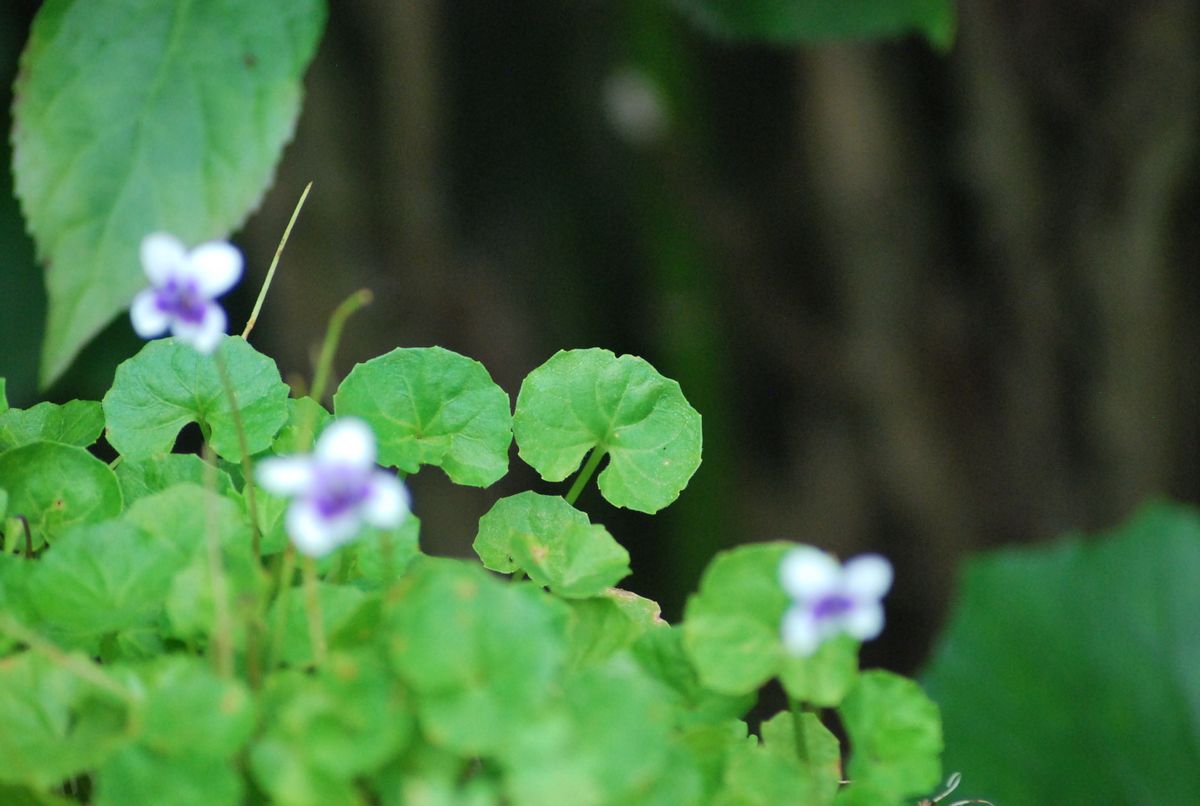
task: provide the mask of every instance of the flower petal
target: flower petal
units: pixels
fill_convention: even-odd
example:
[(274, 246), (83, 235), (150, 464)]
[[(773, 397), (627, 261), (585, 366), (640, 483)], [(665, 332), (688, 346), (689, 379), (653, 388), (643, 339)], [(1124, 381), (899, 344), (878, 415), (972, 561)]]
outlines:
[(233, 287), (241, 277), (243, 270), (243, 258), (241, 252), (230, 243), (219, 241), (212, 241), (197, 246), (187, 255), (186, 275), (196, 281), (198, 289), (207, 297), (211, 299), (223, 294)]
[(157, 232), (144, 237), (140, 247), (140, 257), (145, 273), (155, 287), (164, 286), (170, 278), (178, 276), (186, 270), (187, 257), (186, 250), (182, 242), (174, 236), (163, 232)]
[(802, 605), (793, 605), (785, 614), (781, 628), (782, 641), (787, 652), (793, 655), (804, 657), (812, 655), (820, 645), (821, 637), (817, 623), (810, 609)]
[(227, 317), (222, 307), (213, 301), (206, 305), (203, 320), (198, 324), (194, 324), (178, 319), (174, 320), (172, 331), (177, 338), (189, 344), (200, 353), (207, 354), (214, 352), (224, 336), (227, 325)]
[(305, 492), (311, 487), (314, 477), (312, 463), (307, 457), (273, 457), (261, 461), (257, 464), (255, 475), (260, 487), (276, 495), (297, 495)]
[(884, 627), (884, 613), (881, 604), (876, 600), (859, 603), (842, 617), (841, 622), (842, 630), (859, 641), (866, 641), (878, 637)]
[(172, 320), (170, 315), (160, 309), (157, 304), (155, 290), (151, 288), (139, 292), (133, 299), (130, 310), (130, 315), (132, 327), (139, 336), (146, 339), (153, 338), (163, 335), (169, 328)]
[(363, 516), (368, 523), (379, 528), (393, 528), (402, 524), (410, 509), (410, 497), (407, 490), (401, 481), (389, 473), (378, 471), (373, 474), (371, 480), (371, 490), (369, 496), (363, 505)]
[(288, 533), (298, 550), (307, 556), (320, 557), (329, 553), (355, 536), (359, 529), (359, 521), (350, 513), (331, 519), (324, 518), (314, 505), (306, 499), (297, 499), (291, 504), (286, 515), (286, 524)]
[(355, 418), (339, 418), (324, 429), (319, 438), (314, 452), (319, 462), (324, 465), (344, 465), (354, 467), (369, 467), (375, 463), (375, 439), (370, 427), (362, 420)]
[(893, 583), (893, 570), (889, 561), (879, 554), (865, 554), (854, 558), (846, 562), (843, 569), (843, 593), (855, 599), (880, 599), (887, 593)]
[(788, 553), (783, 559), (780, 570), (781, 583), (786, 592), (794, 598), (804, 600), (816, 599), (837, 589), (842, 570), (834, 557), (811, 546), (799, 546)]

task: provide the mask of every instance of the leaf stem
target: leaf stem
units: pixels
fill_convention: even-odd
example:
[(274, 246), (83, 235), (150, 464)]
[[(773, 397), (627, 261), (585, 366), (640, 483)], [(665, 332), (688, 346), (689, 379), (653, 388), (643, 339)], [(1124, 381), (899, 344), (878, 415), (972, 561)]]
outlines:
[(565, 498), (567, 503), (573, 505), (596, 469), (607, 451), (597, 444), (592, 450), (585, 464), (573, 483)]
[(794, 739), (796, 753), (801, 764), (807, 768), (810, 762), (803, 716), (810, 710), (800, 700), (789, 697), (788, 700), (793, 719)]
[(291, 231), (312, 186), (311, 180), (304, 189), (286, 226), (271, 263), (267, 274), (249, 318), (241, 335), (243, 339), (247, 339), (257, 321), (266, 296), (272, 281), (283, 250), (290, 236)]
[[(229, 595), (228, 582), (224, 572), (213, 504), (214, 496), (206, 496), (204, 518), (208, 568), (212, 587), (214, 616), (213, 635), (214, 662), (219, 675), (228, 678), (233, 676), (233, 625), (229, 607)], [(206, 444), (204, 448), (206, 463), (206, 484), (211, 477), (212, 488), (215, 489), (215, 459), (210, 445)]]
[(313, 382), (309, 396), (320, 403), (324, 395), (328, 384), (333, 362), (346, 320), (354, 313), (373, 301), (373, 293), (367, 289), (360, 289), (339, 304), (331, 315), (324, 340), (316, 363)]
[(302, 560), (303, 578), (310, 642), (313, 653), (314, 665), (319, 668), (325, 665), (327, 652), (322, 613), (320, 606), (317, 583), (318, 579), (315, 559), (306, 555)]
[(231, 415), (238, 439), (243, 475), (243, 489), (249, 514), (251, 530), (252, 548), (256, 563), (261, 567), (261, 532), (258, 522), (258, 512), (256, 504), (256, 490), (253, 479), (253, 472), (247, 439), (235, 389), (223, 358), (218, 350), (213, 357), (230, 406)]
[(266, 668), (268, 673), (274, 670), (280, 653), (287, 622), (287, 614), (288, 598), (293, 587), (292, 582), (296, 561), (296, 549), (289, 543), (283, 555), (282, 563), (278, 570), (275, 603), (276, 612), (268, 652)]

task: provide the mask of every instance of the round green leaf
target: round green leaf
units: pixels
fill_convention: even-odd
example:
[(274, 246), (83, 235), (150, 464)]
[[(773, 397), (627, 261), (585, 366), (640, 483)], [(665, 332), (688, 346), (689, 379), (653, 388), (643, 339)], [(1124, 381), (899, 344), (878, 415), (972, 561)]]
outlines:
[(94, 649), (101, 636), (153, 622), (160, 613), (171, 586), (171, 577), (186, 563), (186, 557), (171, 544), (158, 540), (130, 524), (112, 521), (100, 524), (81, 524), (67, 532), (43, 555), (30, 574), (26, 590), (44, 624), (60, 643)]
[(204, 756), (168, 756), (151, 750), (138, 743), (123, 748), (98, 769), (95, 776), (95, 806), (124, 806), (135, 803), (169, 803), (173, 806), (236, 806), (244, 801), (244, 781), (233, 762)]
[(498, 501), (481, 519), (474, 547), (487, 568), (507, 573), (521, 567), (536, 584), (549, 588), (558, 595), (570, 598), (585, 598), (599, 595), (630, 574), (628, 552), (616, 542), (603, 526), (591, 524), (587, 516), (559, 497), (525, 492)]
[(654, 513), (675, 501), (700, 464), (702, 443), (700, 415), (688, 404), (677, 383), (665, 378), (643, 359), (626, 355), (619, 358), (605, 349), (561, 351), (527, 376), (518, 396), (512, 425), (521, 457), (547, 481), (561, 481), (577, 469), (587, 453), (595, 448), (608, 454), (608, 464), (597, 480), (601, 493), (612, 504), (648, 513)]
[(940, 759), (943, 748), (941, 721), (937, 707), (913, 681), (884, 670), (870, 670), (861, 674), (839, 708), (839, 713), (850, 740), (851, 752), (847, 773), (851, 783), (848, 796), (858, 787), (871, 791), (873, 800), (850, 798), (856, 802), (897, 802), (929, 792), (940, 782), (942, 772)]
[(971, 560), (962, 576), (959, 602), (923, 682), (943, 712), (947, 769), (963, 773), (963, 784), (953, 797), (980, 797), (999, 803), (1190, 803), (1200, 791), (1200, 587), (1200, 514), (1192, 507), (1161, 504), (1143, 509), (1131, 521), (1099, 539), (1069, 538), (1050, 545), (993, 552)]
[(257, 204), (272, 177), (283, 146), (292, 136), (300, 104), (302, 74), (315, 50), (326, 15), (321, 0), (189, 1), (110, 0), (103, 3), (48, 0), (35, 17), (14, 90), (13, 160), (16, 189), (41, 259), (46, 263), (49, 308), (41, 378), (44, 385), (61, 374), (81, 347), (147, 284), (137, 257), (140, 240), (151, 231), (167, 230), (192, 243), (229, 234)]
[(789, 602), (779, 580), (779, 568), (785, 554), (795, 546), (784, 541), (743, 546), (718, 554), (703, 575), (699, 591), (687, 600), (684, 622), (684, 645), (703, 684), (723, 693), (734, 695), (751, 693), (777, 674), (791, 697), (822, 706), (837, 706), (853, 681), (857, 668), (857, 643), (844, 637), (824, 642), (810, 658), (798, 658), (785, 653), (780, 636), (781, 622)]
[(288, 417), (288, 387), (283, 382), (273, 360), (258, 352), (239, 337), (226, 337), (220, 346), (218, 358), (197, 353), (193, 348), (172, 338), (151, 341), (139, 353), (118, 366), (112, 387), (103, 400), (109, 442), (127, 459), (138, 459), (171, 452), (180, 430), (190, 422), (198, 422), (218, 455), (235, 462), (242, 457), (229, 401), (215, 362), (219, 358), (225, 362), (236, 395), (249, 451), (252, 455), (268, 448)]
[(762, 723), (760, 730), (764, 747), (768, 750), (791, 760), (798, 759), (812, 786), (812, 806), (831, 803), (839, 788), (842, 777), (841, 748), (837, 738), (828, 730), (815, 712), (803, 712), (797, 716), (786, 710)]
[(100, 521), (119, 515), (123, 505), (121, 490), (113, 471), (83, 448), (48, 442), (35, 442), (0, 454), (0, 487), (8, 492), (8, 518), (23, 516), (27, 519), (37, 547), (53, 538), (74, 524)]
[(432, 742), (464, 754), (495, 753), (534, 724), (547, 705), (547, 695), (563, 666), (565, 650), (565, 615), (538, 590), (501, 583), (478, 567), (455, 561), (419, 557), (396, 587), (390, 613), (391, 657), (395, 669), (417, 696), (417, 711), (424, 730)]
[(439, 347), (422, 348), (400, 348), (354, 367), (333, 398), (337, 416), (357, 416), (370, 423), (378, 441), (379, 461), (408, 473), (416, 472), (421, 465), (437, 465), (456, 483), (485, 488), (507, 473), (509, 447), (512, 442), (510, 400), (479, 362)]
[(10, 409), (0, 413), (0, 452), (39, 440), (50, 441), (87, 448), (96, 441), (104, 427), (104, 416), (99, 402), (75, 400), (62, 405), (40, 403), (26, 410)]
[(922, 33), (935, 45), (947, 49), (953, 40), (955, 16), (952, 0), (857, 0), (851, 3), (822, 0), (675, 0), (676, 4), (693, 18), (698, 24), (716, 35), (779, 42), (814, 42), (844, 39), (868, 39), (894, 37), (914, 31)]

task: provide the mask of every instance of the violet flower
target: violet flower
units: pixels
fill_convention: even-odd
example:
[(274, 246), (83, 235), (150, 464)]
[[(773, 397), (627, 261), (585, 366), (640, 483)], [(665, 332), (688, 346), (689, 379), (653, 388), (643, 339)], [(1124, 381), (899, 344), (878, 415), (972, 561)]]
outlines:
[(781, 563), (780, 576), (782, 586), (794, 602), (783, 618), (781, 631), (785, 650), (802, 658), (812, 655), (824, 641), (838, 634), (846, 634), (860, 641), (872, 640), (882, 632), (884, 621), (881, 599), (892, 586), (893, 572), (889, 561), (877, 554), (860, 555), (842, 565), (831, 555), (810, 546), (800, 546), (787, 554)]
[(397, 477), (375, 466), (375, 437), (366, 423), (356, 418), (339, 418), (323, 430), (312, 455), (269, 458), (258, 463), (256, 474), (259, 484), (267, 491), (293, 498), (286, 515), (286, 528), (297, 549), (306, 556), (322, 557), (357, 536), (364, 522), (378, 528), (393, 528), (401, 524), (409, 512), (410, 500), (407, 490)]
[(178, 239), (166, 233), (154, 233), (143, 239), (140, 250), (141, 262), (152, 287), (135, 295), (130, 311), (133, 328), (143, 338), (155, 338), (169, 331), (179, 340), (189, 344), (201, 353), (208, 354), (215, 350), (226, 330), (227, 318), (223, 308), (213, 300), (229, 290), (241, 277), (243, 266), (242, 254), (229, 243), (217, 241), (204, 243), (188, 251)]

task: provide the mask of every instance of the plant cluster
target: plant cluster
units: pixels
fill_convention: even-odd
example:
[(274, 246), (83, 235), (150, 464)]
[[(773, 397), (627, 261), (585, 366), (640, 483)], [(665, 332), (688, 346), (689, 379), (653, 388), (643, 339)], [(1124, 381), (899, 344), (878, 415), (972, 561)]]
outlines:
[[(196, 323), (225, 316), (211, 297), (229, 286), (232, 249), (209, 243), (187, 253), (177, 242), (153, 235), (142, 253), (153, 286), (133, 309), (134, 326), (145, 333), (175, 329), (120, 365), (105, 399), (0, 412), (0, 511), (5, 515), (0, 573), (0, 795), (40, 802), (70, 797), (99, 804), (161, 802), (641, 804), (880, 804), (910, 800), (934, 787), (940, 776), (940, 716), (915, 683), (884, 671), (858, 671), (858, 641), (878, 634), (891, 571), (882, 557), (858, 557), (843, 568), (819, 550), (781, 542), (741, 546), (713, 559), (679, 626), (662, 622), (656, 603), (616, 587), (630, 573), (628, 552), (574, 503), (593, 473), (609, 504), (653, 514), (676, 500), (701, 461), (701, 419), (675, 384), (641, 359), (596, 349), (560, 351), (526, 377), (513, 404), (480, 363), (442, 348), (400, 348), (354, 367), (332, 395), (332, 412), (321, 404), (329, 366), (319, 367), (311, 395), (294, 395), (273, 362), (242, 338), (210, 333)], [(507, 473), (511, 443), (547, 483), (574, 479), (564, 496), (525, 492), (499, 499), (480, 521), (474, 544), (480, 562), (426, 556), (401, 477), (436, 466), (454, 483), (486, 488)], [(745, 720), (760, 688), (777, 677), (792, 704), (751, 733)], [(193, 422), (204, 437), (200, 454), (174, 452), (178, 434)], [(850, 743), (849, 761), (824, 718), (835, 713)], [(91, 450), (103, 432), (118, 457), (106, 464)], [(336, 313), (335, 335), (353, 304)]]

